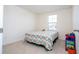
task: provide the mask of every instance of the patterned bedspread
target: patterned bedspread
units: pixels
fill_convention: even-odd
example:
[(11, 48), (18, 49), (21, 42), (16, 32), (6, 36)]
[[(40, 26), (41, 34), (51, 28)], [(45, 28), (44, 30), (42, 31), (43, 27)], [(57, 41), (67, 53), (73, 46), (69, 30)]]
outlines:
[(53, 43), (54, 39), (58, 37), (58, 32), (54, 31), (40, 31), (38, 32), (30, 32), (25, 34), (25, 40), (30, 41), (28, 42), (32, 42), (38, 44), (43, 45), (49, 50), (53, 49), (52, 48)]

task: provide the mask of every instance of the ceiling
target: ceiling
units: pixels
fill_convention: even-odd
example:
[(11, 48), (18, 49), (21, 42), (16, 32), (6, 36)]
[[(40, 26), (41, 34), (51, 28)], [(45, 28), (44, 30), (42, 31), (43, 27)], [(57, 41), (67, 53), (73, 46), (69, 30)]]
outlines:
[(32, 12), (37, 13), (43, 13), (48, 12), (55, 11), (63, 9), (70, 8), (73, 6), (69, 5), (19, 5), (19, 7), (23, 8)]

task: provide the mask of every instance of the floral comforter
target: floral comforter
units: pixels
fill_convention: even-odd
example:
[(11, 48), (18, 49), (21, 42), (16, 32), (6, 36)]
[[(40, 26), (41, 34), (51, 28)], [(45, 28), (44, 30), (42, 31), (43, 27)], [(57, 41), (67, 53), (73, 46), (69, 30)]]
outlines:
[(47, 48), (49, 50), (53, 49), (52, 48), (53, 42), (58, 36), (58, 32), (54, 31), (40, 31), (38, 32), (30, 32), (25, 34), (25, 40), (31, 42), (45, 46), (45, 48)]

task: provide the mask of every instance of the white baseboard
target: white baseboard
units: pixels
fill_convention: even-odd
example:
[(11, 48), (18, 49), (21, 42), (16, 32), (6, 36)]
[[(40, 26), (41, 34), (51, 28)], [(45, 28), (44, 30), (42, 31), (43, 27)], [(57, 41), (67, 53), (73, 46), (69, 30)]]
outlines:
[(9, 42), (5, 42), (5, 44), (3, 41), (3, 45), (7, 45), (17, 42), (21, 40), (25, 40), (23, 39), (16, 40), (18, 39), (10, 41)]

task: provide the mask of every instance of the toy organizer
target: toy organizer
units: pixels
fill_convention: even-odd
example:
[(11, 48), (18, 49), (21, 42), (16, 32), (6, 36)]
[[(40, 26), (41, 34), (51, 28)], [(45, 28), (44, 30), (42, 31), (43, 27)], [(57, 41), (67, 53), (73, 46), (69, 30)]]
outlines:
[(76, 47), (75, 38), (75, 34), (73, 33), (68, 34), (64, 35), (66, 36), (65, 43), (65, 49), (68, 53), (69, 54), (76, 54)]

